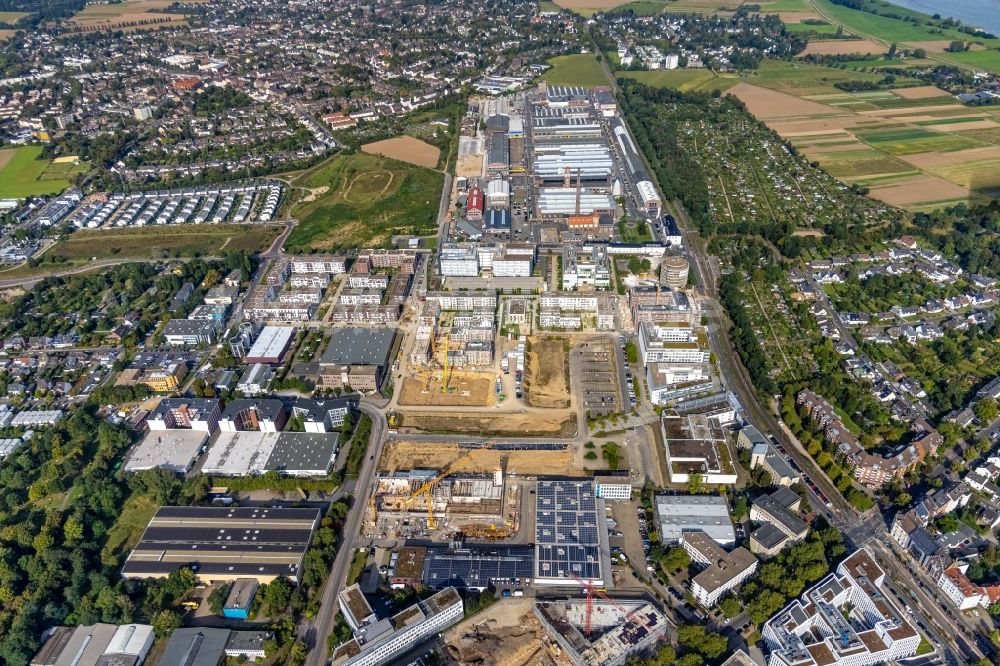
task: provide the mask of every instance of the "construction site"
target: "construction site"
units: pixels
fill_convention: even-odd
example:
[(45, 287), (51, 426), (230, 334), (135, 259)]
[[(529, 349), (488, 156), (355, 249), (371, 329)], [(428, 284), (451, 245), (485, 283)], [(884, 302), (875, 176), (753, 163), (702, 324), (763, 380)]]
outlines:
[(423, 538), (446, 539), (457, 533), (478, 540), (496, 540), (507, 539), (516, 534), (519, 527), (521, 490), (519, 483), (509, 482), (501, 468), (491, 475), (452, 474), (450, 468), (439, 472), (435, 470), (413, 470), (377, 478), (370, 503), (366, 531), (371, 536), (381, 538)]
[[(647, 650), (659, 641), (667, 639), (669, 630), (668, 618), (652, 603), (644, 599), (615, 599), (585, 584), (586, 598), (554, 601), (535, 601), (534, 612), (541, 623), (574, 663), (584, 666), (622, 666), (629, 656)], [(595, 594), (601, 598), (594, 599)]]
[(533, 605), (529, 598), (517, 599), (505, 599), (446, 632), (443, 637), (447, 662), (459, 666), (572, 666), (574, 663), (557, 642), (548, 636), (532, 609)]
[(583, 470), (574, 463), (574, 451), (565, 443), (526, 442), (520, 448), (517, 443), (509, 443), (486, 445), (480, 442), (450, 442), (414, 441), (403, 439), (389, 439), (384, 446), (378, 469), (380, 474), (394, 474), (399, 471), (418, 469), (441, 469), (443, 465), (458, 472), (472, 475), (491, 474), (501, 467), (501, 458), (505, 459), (507, 474), (524, 476), (572, 474)]

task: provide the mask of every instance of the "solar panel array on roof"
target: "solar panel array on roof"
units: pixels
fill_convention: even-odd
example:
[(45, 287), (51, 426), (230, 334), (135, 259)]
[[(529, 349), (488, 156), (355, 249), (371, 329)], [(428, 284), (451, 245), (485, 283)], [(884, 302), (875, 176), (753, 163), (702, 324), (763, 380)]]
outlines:
[(574, 576), (584, 579), (596, 580), (602, 578), (600, 528), (595, 487), (592, 481), (539, 481), (536, 491), (536, 578), (561, 579), (572, 580)]
[(515, 582), (519, 579), (528, 579), (532, 577), (533, 551), (530, 546), (513, 546), (511, 547), (492, 547), (449, 550), (442, 548), (428, 549), (424, 565), (423, 579), (425, 584), (433, 588), (441, 588), (451, 586), (459, 588), (487, 588), (491, 583), (501, 585)]

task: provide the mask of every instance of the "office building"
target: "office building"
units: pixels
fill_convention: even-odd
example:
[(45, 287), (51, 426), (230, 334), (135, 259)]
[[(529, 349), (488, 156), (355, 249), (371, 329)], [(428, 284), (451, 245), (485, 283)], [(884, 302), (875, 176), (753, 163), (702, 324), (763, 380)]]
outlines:
[(174, 346), (196, 346), (202, 344), (209, 344), (214, 343), (219, 325), (217, 321), (209, 320), (171, 319), (164, 327), (162, 333), (167, 344)]
[(729, 511), (728, 502), (725, 497), (706, 495), (658, 495), (653, 499), (660, 527), (661, 540), (665, 543), (679, 544), (685, 532), (704, 532), (723, 547), (735, 545), (735, 533)]
[(693, 475), (699, 475), (703, 482), (709, 484), (735, 484), (737, 480), (736, 470), (733, 464), (724, 432), (718, 419), (701, 414), (692, 414), (684, 416), (670, 415), (665, 412), (661, 418), (661, 433), (664, 441), (667, 468), (671, 483), (687, 483)]

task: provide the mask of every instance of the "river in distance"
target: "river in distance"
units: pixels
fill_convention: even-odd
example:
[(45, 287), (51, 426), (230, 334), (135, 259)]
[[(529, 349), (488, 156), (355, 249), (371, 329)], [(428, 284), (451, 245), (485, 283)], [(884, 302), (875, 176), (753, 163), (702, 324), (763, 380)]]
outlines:
[(951, 17), (959, 20), (965, 24), (981, 28), (995, 35), (1000, 35), (1000, 0), (888, 0), (893, 4), (930, 15), (937, 14), (943, 17)]

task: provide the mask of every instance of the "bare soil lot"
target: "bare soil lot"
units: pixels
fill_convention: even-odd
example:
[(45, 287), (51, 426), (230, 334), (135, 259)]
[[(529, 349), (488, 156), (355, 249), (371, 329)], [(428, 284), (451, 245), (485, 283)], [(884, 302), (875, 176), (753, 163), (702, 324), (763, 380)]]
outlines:
[(482, 176), (483, 156), (479, 154), (467, 155), (459, 156), (456, 169), (456, 175), (459, 177), (478, 177)]
[(515, 437), (522, 436), (539, 436), (570, 437), (576, 435), (578, 427), (575, 413), (568, 413), (564, 411), (513, 413), (468, 413), (458, 414), (434, 412), (407, 412), (401, 414), (402, 420), (400, 431), (411, 431), (478, 435), (486, 437), (497, 436)]
[(872, 188), (870, 193), (872, 197), (893, 205), (903, 206), (926, 202), (943, 201), (971, 196), (969, 190), (939, 178), (931, 176), (925, 176), (901, 183), (880, 187)]
[(524, 382), (525, 396), (529, 405), (542, 408), (566, 408), (570, 406), (570, 392), (567, 375), (568, 353), (568, 344), (564, 339), (556, 337), (530, 338), (532, 351), (527, 354)]
[(950, 93), (940, 89), (935, 86), (916, 86), (918, 87), (891, 89), (890, 92), (904, 99), (925, 99), (937, 97), (950, 97)]
[(858, 40), (842, 40), (810, 41), (807, 47), (800, 55), (818, 55), (865, 54), (879, 54), (886, 53), (887, 47), (871, 40), (864, 39)]
[[(125, 2), (114, 4), (94, 4), (88, 5), (69, 20), (70, 25), (81, 31), (92, 31), (116, 29), (127, 31), (139, 29), (153, 29), (163, 26), (181, 24), (187, 22), (181, 14), (166, 13), (166, 9), (174, 4), (174, 0), (126, 0)], [(194, 4), (208, 0), (181, 0), (182, 4)]]
[[(818, 19), (822, 20), (823, 17), (815, 11), (781, 11), (777, 13), (783, 23), (800, 23), (806, 20), (814, 20)], [(766, 8), (763, 9), (767, 13), (771, 13), (766, 11)]]
[(554, 661), (551, 654), (542, 642), (545, 633), (539, 621), (532, 611), (532, 601), (527, 598), (507, 598), (444, 633), (445, 650), (448, 656), (448, 662), (460, 666), (546, 666), (552, 664), (570, 664), (564, 655), (560, 660)]
[(728, 91), (737, 96), (755, 116), (762, 120), (803, 116), (827, 115), (840, 114), (839, 110), (832, 107), (808, 100), (801, 99), (792, 95), (745, 83), (739, 83)]
[(426, 381), (420, 378), (408, 377), (404, 379), (399, 404), (406, 406), (473, 406), (482, 407), (492, 405), (495, 399), (492, 392), (493, 384), (493, 375), (485, 373), (463, 373), (462, 377), (453, 375), (449, 385), (455, 390), (442, 392), (442, 381), (439, 374)]
[(986, 147), (947, 152), (934, 152), (920, 153), (902, 156), (901, 159), (922, 169), (931, 169), (959, 164), (980, 162), (1000, 158), (1000, 146), (991, 146)]
[(436, 168), (440, 155), (440, 149), (419, 139), (409, 136), (401, 136), (363, 145), (361, 150), (367, 153), (381, 155), (404, 162), (427, 168)]
[(460, 449), (456, 443), (417, 442), (402, 440), (391, 440), (386, 443), (378, 469), (391, 472), (400, 469), (432, 468), (437, 469), (457, 462), (457, 471), (491, 473), (500, 467), (500, 457), (506, 458), (508, 471), (513, 474), (532, 475), (565, 474), (569, 471), (576, 471), (572, 446), (562, 451), (501, 451)]

